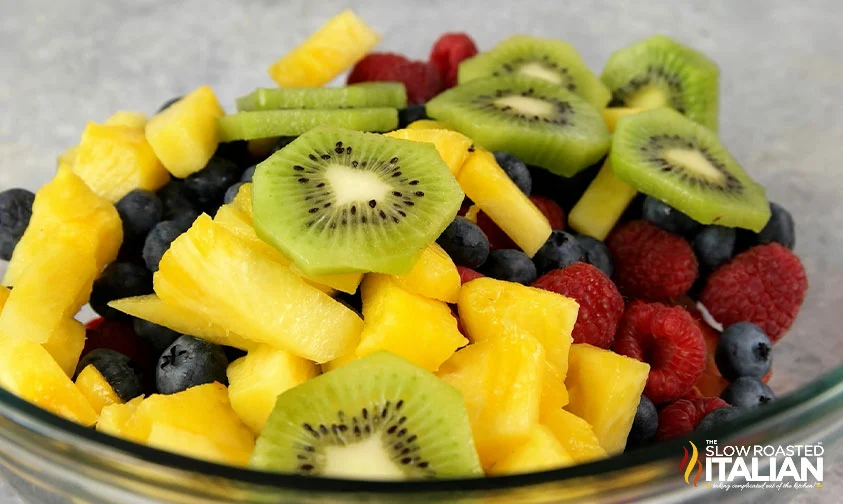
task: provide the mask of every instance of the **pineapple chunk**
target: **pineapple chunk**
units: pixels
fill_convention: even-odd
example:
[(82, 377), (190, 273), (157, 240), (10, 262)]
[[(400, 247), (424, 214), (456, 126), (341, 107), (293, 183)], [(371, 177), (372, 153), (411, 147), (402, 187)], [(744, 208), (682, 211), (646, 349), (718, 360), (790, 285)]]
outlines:
[(202, 86), (182, 98), (150, 119), (145, 126), (146, 137), (155, 154), (167, 170), (175, 177), (184, 178), (200, 170), (206, 165), (217, 149), (218, 143), (216, 119), (225, 114), (210, 86)]
[(58, 157), (58, 161), (57, 166), (60, 167), (65, 166), (72, 169), (72, 167), (75, 163), (76, 158), (78, 151), (78, 144), (67, 149)]
[(454, 176), (457, 176), (459, 172), (469, 155), (469, 149), (473, 144), (471, 139), (457, 132), (444, 129), (426, 129), (408, 128), (386, 133), (385, 136), (419, 142), (433, 143), (440, 156), (446, 163)]
[(103, 407), (100, 412), (96, 427), (98, 431), (121, 438), (138, 442), (143, 442), (143, 440), (138, 438), (135, 433), (129, 430), (129, 422), (136, 409), (144, 400), (143, 396), (139, 396), (126, 403), (115, 403)]
[(571, 397), (566, 409), (584, 420), (592, 426), (601, 447), (610, 455), (623, 452), (639, 401), (648, 377), (650, 367), (646, 363), (586, 344), (576, 344), (571, 347), (569, 357), (569, 371), (565, 382)]
[(488, 472), (491, 475), (503, 475), (552, 470), (570, 466), (576, 464), (575, 460), (547, 427), (540, 425), (535, 425), (531, 431), (527, 441), (494, 465)]
[(481, 209), (476, 205), (471, 205), (466, 212), (465, 218), (472, 222), (477, 223), (477, 217)]
[(349, 352), (359, 337), (364, 322), (353, 311), (308, 284), (285, 267), (253, 249), (206, 215), (201, 215), (190, 229), (175, 240), (162, 258), (154, 278), (155, 292), (165, 302), (205, 316), (230, 332), (236, 331), (253, 342), (267, 344), (320, 363), (328, 361)]
[(149, 435), (146, 440), (147, 445), (153, 447), (208, 461), (225, 464), (240, 465), (245, 465), (245, 461), (239, 459), (232, 461), (228, 455), (207, 438), (201, 435), (195, 434), (186, 430), (177, 428), (163, 422), (152, 422)]
[(552, 431), (558, 441), (571, 456), (577, 464), (599, 460), (607, 457), (606, 451), (601, 446), (592, 428), (586, 421), (567, 411), (560, 409), (542, 411), (540, 419), (542, 424)]
[(318, 366), (312, 362), (295, 356), (285, 351), (266, 346), (260, 346), (230, 364), (227, 370), (229, 398), (233, 409), (243, 421), (256, 434), (260, 434), (275, 404), (277, 396), (319, 374)]
[(409, 273), (392, 277), (401, 288), (421, 296), (453, 304), (457, 302), (461, 284), (459, 273), (454, 263), (444, 250), (437, 243), (433, 243), (424, 249)]
[(97, 369), (94, 365), (88, 364), (78, 375), (75, 382), (76, 386), (80, 389), (96, 412), (100, 414), (103, 408), (113, 404), (119, 404), (123, 402), (115, 392), (111, 386)]
[(454, 131), (444, 123), (439, 121), (427, 119), (421, 119), (409, 124), (405, 129), (412, 130), (445, 130)]
[(638, 191), (616, 177), (613, 172), (608, 157), (602, 168), (572, 209), (568, 218), (569, 226), (580, 234), (588, 235), (600, 240), (604, 240), (637, 194)]
[(60, 322), (56, 329), (50, 336), (43, 346), (51, 355), (68, 376), (72, 377), (76, 370), (80, 357), (85, 345), (86, 335), (86, 330), (85, 326), (75, 319), (67, 317)]
[(613, 107), (603, 108), (601, 112), (610, 133), (613, 133), (618, 120), (622, 117), (640, 112), (646, 109), (639, 108)]
[(274, 63), (268, 70), (271, 77), (281, 87), (319, 87), (325, 85), (365, 56), (380, 41), (380, 36), (370, 28), (348, 8), (336, 16), (329, 20), (303, 43)]
[(491, 153), (477, 147), (469, 156), (459, 173), (458, 180), (460, 186), (468, 197), (487, 215), (530, 257), (534, 256), (551, 234), (551, 227), (547, 219), (541, 212), (514, 183), (500, 167)]
[(117, 111), (110, 117), (103, 122), (103, 125), (108, 126), (121, 126), (135, 129), (143, 131), (147, 122), (147, 117), (145, 113), (130, 111)]

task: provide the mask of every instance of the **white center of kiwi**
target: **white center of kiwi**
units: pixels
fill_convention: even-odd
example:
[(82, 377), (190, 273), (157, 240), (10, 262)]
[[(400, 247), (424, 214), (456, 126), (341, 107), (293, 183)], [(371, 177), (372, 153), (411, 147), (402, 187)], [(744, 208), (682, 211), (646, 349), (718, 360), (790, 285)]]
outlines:
[(384, 446), (380, 436), (374, 435), (362, 441), (351, 444), (339, 446), (324, 446), (325, 465), (322, 474), (326, 476), (351, 479), (370, 480), (399, 480), (406, 479), (406, 475), (392, 459)]
[(556, 109), (552, 103), (533, 97), (517, 95), (507, 95), (494, 100), (495, 105), (502, 109), (508, 107), (517, 111), (526, 116), (553, 117), (556, 111)]
[(726, 175), (716, 167), (704, 156), (698, 150), (692, 149), (669, 148), (663, 153), (663, 157), (668, 163), (681, 166), (686, 170), (702, 179), (718, 184), (723, 184), (726, 180)]
[(626, 103), (629, 107), (647, 109), (662, 107), (668, 104), (668, 94), (661, 87), (653, 85), (649, 85), (643, 87), (627, 98)]
[(563, 84), (562, 76), (559, 73), (547, 68), (540, 63), (536, 62), (529, 62), (518, 68), (518, 73), (538, 78), (557, 84)]
[(342, 205), (348, 203), (374, 200), (379, 201), (383, 200), (392, 188), (374, 173), (370, 171), (357, 170), (351, 167), (337, 164), (333, 164), (325, 168), (324, 176), (328, 181), (333, 191), (336, 205)]

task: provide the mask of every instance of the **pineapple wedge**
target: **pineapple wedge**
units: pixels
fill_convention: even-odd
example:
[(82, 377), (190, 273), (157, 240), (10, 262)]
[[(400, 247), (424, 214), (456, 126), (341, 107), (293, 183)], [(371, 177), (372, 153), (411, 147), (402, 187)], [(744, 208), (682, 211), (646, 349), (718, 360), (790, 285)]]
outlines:
[(548, 428), (542, 425), (535, 425), (532, 430), (526, 442), (497, 463), (487, 472), (491, 475), (503, 475), (552, 470), (570, 466), (576, 463), (574, 459)]
[(614, 175), (608, 157), (603, 166), (569, 213), (568, 221), (571, 228), (581, 234), (590, 236), (603, 241), (614, 227), (626, 209), (638, 193), (638, 191), (619, 179)]
[(391, 277), (403, 289), (421, 296), (453, 304), (457, 303), (461, 284), (460, 276), (455, 264), (443, 249), (437, 243), (433, 243), (424, 249), (409, 273)]
[(470, 153), (469, 149), (473, 144), (471, 139), (457, 132), (444, 129), (414, 129), (407, 128), (386, 133), (385, 136), (419, 142), (432, 143), (448, 166), (453, 175), (457, 176)]
[(111, 386), (94, 365), (89, 364), (79, 373), (75, 381), (76, 386), (80, 389), (96, 412), (99, 415), (103, 408), (112, 404), (119, 404), (123, 402), (115, 392)]
[(542, 411), (540, 420), (555, 436), (559, 442), (571, 456), (576, 463), (585, 463), (608, 457), (607, 453), (601, 446), (591, 426), (584, 420), (569, 412), (562, 409)]

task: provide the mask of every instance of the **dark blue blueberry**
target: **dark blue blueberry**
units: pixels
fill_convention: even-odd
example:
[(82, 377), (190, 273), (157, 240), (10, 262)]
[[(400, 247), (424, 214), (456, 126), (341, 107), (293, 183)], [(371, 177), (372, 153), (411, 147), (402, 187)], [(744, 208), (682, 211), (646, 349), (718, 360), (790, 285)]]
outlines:
[(252, 165), (245, 170), (241, 177), (241, 182), (251, 183), (253, 180), (254, 174), (256, 170), (256, 165)]
[(485, 262), (489, 254), (489, 241), (484, 232), (474, 223), (463, 217), (457, 216), (448, 226), (436, 241), (448, 254), (456, 265), (472, 268), (476, 268)]
[(195, 386), (215, 382), (227, 384), (226, 371), (228, 360), (221, 346), (190, 336), (182, 335), (163, 351), (159, 359), (156, 368), (156, 388), (159, 393), (166, 394), (174, 394)]
[(561, 177), (541, 168), (533, 166), (528, 167), (531, 173), (533, 194), (545, 196), (554, 200), (567, 214), (581, 197), (587, 188), (596, 176), (603, 163), (602, 161), (570, 177)]
[(734, 254), (737, 235), (735, 228), (726, 227), (714, 225), (710, 225), (703, 228), (696, 236), (693, 241), (693, 248), (700, 264), (709, 270), (713, 270), (730, 260)]
[(163, 205), (159, 197), (153, 192), (141, 189), (135, 189), (127, 194), (117, 202), (115, 206), (122, 221), (124, 241), (130, 244), (137, 244), (142, 243), (147, 235), (156, 224), (162, 220), (164, 211)]
[(11, 259), (14, 249), (27, 228), (31, 217), (34, 194), (28, 190), (16, 188), (0, 192), (0, 258), (7, 260)]
[(494, 152), (494, 156), (498, 164), (515, 184), (525, 195), (530, 196), (532, 189), (532, 177), (525, 163), (515, 156), (506, 152)]
[(118, 351), (106, 348), (98, 348), (87, 353), (79, 362), (77, 369), (77, 374), (89, 365), (93, 365), (107, 382), (122, 401), (126, 402), (139, 396), (143, 393), (142, 383), (138, 367), (131, 359)]
[(238, 359), (247, 355), (246, 351), (235, 347), (227, 346), (221, 346), (227, 358), (230, 363)]
[(144, 267), (133, 263), (125, 262), (115, 262), (110, 264), (93, 284), (89, 303), (92, 309), (101, 316), (109, 320), (126, 319), (130, 316), (108, 306), (109, 302), (118, 299), (149, 294), (153, 292), (151, 273)]
[(227, 159), (219, 157), (213, 157), (203, 169), (187, 177), (184, 181), (186, 187), (203, 209), (215, 209), (222, 203), (226, 190), (240, 179), (242, 171), (235, 163)]
[(587, 235), (578, 235), (576, 238), (585, 255), (585, 262), (591, 264), (604, 272), (607, 276), (611, 277), (613, 273), (613, 266), (608, 249), (604, 242)]
[(228, 188), (225, 193), (223, 203), (228, 204), (234, 200), (238, 193), (240, 189), (246, 182), (237, 182)]
[(569, 233), (559, 230), (554, 230), (548, 239), (535, 255), (533, 260), (539, 275), (543, 275), (551, 270), (564, 268), (572, 264), (586, 260), (586, 255), (584, 250), (580, 245), (576, 237)]
[(645, 445), (653, 440), (658, 429), (658, 411), (650, 399), (642, 395), (639, 402), (630, 432), (627, 439), (627, 447), (635, 447)]
[(158, 191), (157, 194), (162, 203), (164, 212), (163, 217), (164, 220), (170, 220), (178, 217), (184, 214), (198, 215), (200, 212), (199, 205), (185, 185), (184, 181), (174, 179)]
[(133, 328), (135, 333), (152, 348), (156, 354), (160, 354), (177, 339), (181, 334), (168, 328), (136, 317), (133, 321)]
[(685, 236), (694, 233), (701, 225), (683, 213), (671, 207), (665, 203), (657, 199), (648, 196), (643, 203), (643, 218), (670, 232)]
[(167, 109), (182, 98), (184, 97), (182, 96), (178, 96), (168, 100), (161, 105), (157, 111), (156, 114), (161, 112)]
[(771, 216), (770, 219), (763, 229), (757, 234), (757, 244), (764, 244), (776, 242), (791, 250), (795, 247), (795, 225), (791, 214), (783, 207), (775, 203), (770, 203)]
[(154, 272), (158, 270), (158, 265), (163, 255), (169, 248), (170, 244), (190, 227), (190, 223), (183, 221), (163, 221), (156, 225), (147, 236), (143, 248), (143, 258), (148, 270)]
[(763, 378), (771, 368), (772, 362), (772, 344), (770, 339), (759, 326), (749, 322), (740, 322), (726, 327), (719, 339), (715, 354), (715, 361), (722, 376), (728, 380), (734, 380), (740, 377), (751, 377), (759, 379)]
[(503, 250), (494, 250), (490, 252), (487, 259), (479, 269), (479, 272), (489, 277), (500, 280), (513, 282), (528, 285), (537, 279), (537, 273), (536, 268), (533, 262), (526, 254), (519, 250), (509, 249)]
[(732, 406), (726, 406), (714, 410), (705, 415), (697, 426), (696, 430), (701, 431), (707, 431), (731, 422), (735, 419), (743, 415), (745, 411), (740, 408)]
[(773, 391), (765, 384), (756, 378), (750, 377), (741, 377), (734, 380), (721, 394), (721, 398), (733, 406), (744, 408), (749, 408), (767, 404), (775, 398)]
[(285, 137), (279, 137), (272, 150), (272, 154), (282, 149), (294, 141), (298, 137), (292, 136), (287, 136)]
[(427, 119), (426, 110), (424, 105), (412, 105), (404, 109), (399, 110), (398, 114), (399, 122), (399, 128), (404, 128), (411, 123), (418, 120)]
[(229, 161), (241, 167), (241, 170), (252, 163), (253, 159), (253, 155), (249, 151), (248, 142), (243, 140), (239, 140), (237, 141), (220, 143), (212, 158), (221, 158)]

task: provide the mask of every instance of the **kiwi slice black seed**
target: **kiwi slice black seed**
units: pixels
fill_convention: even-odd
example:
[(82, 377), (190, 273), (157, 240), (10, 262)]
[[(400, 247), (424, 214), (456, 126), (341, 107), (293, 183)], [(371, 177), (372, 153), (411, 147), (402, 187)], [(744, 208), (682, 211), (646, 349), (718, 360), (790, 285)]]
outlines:
[(247, 95), (236, 100), (238, 111), (272, 110), (281, 109), (320, 109), (343, 108), (364, 108), (387, 107), (402, 109), (407, 107), (407, 97), (404, 84), (395, 82), (372, 82), (351, 85), (343, 87), (325, 88), (260, 88)]
[(591, 71), (573, 46), (561, 40), (546, 39), (516, 34), (500, 43), (491, 50), (480, 54), (462, 62), (459, 67), (458, 76), (459, 84), (479, 78), (511, 74), (518, 74), (539, 78), (560, 86), (579, 95), (597, 108), (604, 108), (612, 96), (609, 90)]
[(664, 202), (700, 223), (745, 228), (759, 232), (770, 218), (770, 210), (763, 187), (753, 181), (720, 142), (714, 132), (669, 108), (661, 108), (623, 117), (618, 122), (614, 135), (610, 157), (612, 168), (617, 177), (641, 192)]
[(654, 36), (612, 53), (600, 78), (611, 90), (614, 103), (628, 107), (645, 109), (668, 106), (716, 132), (718, 125), (718, 89), (719, 69), (715, 63), (702, 54), (667, 37)]
[(579, 96), (545, 80), (513, 74), (473, 80), (455, 87), (437, 96), (426, 105), (428, 115), (445, 123), (471, 138), (478, 144), (490, 150), (508, 152), (517, 156), (527, 163), (541, 167), (558, 175), (569, 177), (598, 161), (609, 150), (610, 136), (600, 112)]
[(471, 477), (483, 475), (473, 442), (467, 412), (461, 394), (432, 374), (402, 358), (384, 351), (380, 351), (313, 379), (280, 395), (263, 431), (258, 439), (250, 463), (252, 467), (277, 472), (350, 479), (393, 480)]
[(325, 274), (367, 271), (397, 274), (408, 272), (420, 250), (438, 237), (458, 211), (464, 196), (454, 177), (432, 144), (415, 142), (335, 128), (323, 127), (306, 133), (258, 165), (253, 180), (253, 208), (255, 229), (262, 238), (280, 250), (306, 274)]
[(249, 140), (300, 135), (318, 126), (324, 125), (335, 126), (360, 131), (390, 131), (398, 126), (398, 109), (381, 107), (381, 108), (333, 109), (297, 109), (250, 111), (228, 115), (218, 118), (217, 123), (218, 136), (221, 142), (230, 142), (238, 140)]

